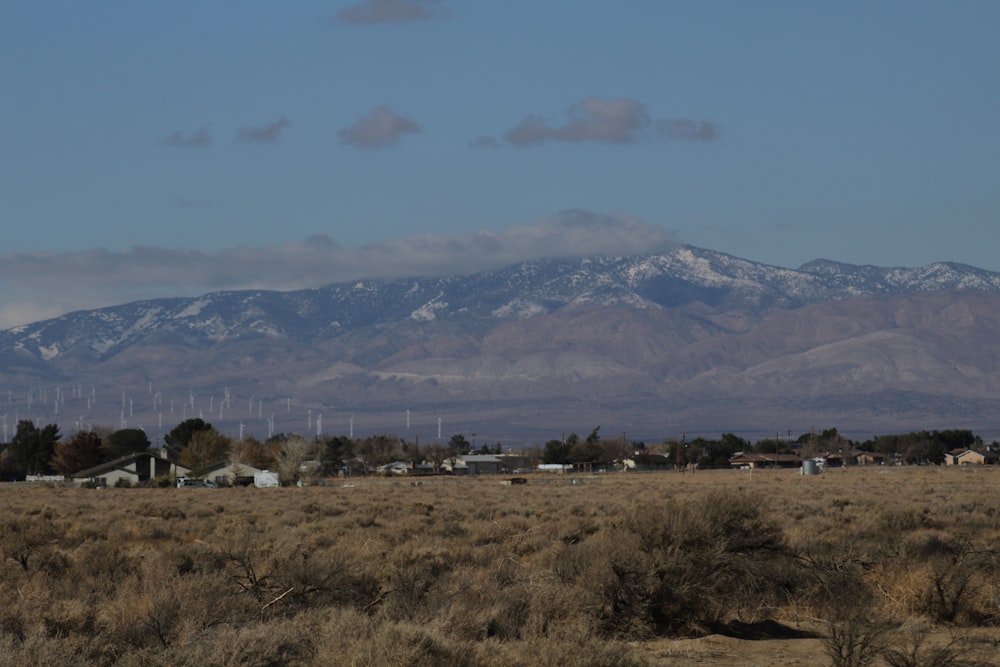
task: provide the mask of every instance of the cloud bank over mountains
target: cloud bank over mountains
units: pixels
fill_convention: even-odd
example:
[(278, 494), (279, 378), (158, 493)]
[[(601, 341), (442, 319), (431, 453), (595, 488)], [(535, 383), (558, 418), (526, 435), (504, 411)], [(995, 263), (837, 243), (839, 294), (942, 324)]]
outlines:
[(218, 290), (260, 289), (293, 290), (358, 279), (382, 279), (467, 273), (500, 268), (517, 262), (548, 257), (575, 257), (593, 255), (628, 255), (654, 252), (675, 242), (668, 231), (627, 214), (569, 210), (532, 224), (514, 225), (499, 233), (483, 231), (464, 236), (418, 235), (355, 248), (342, 246), (326, 235), (316, 235), (304, 241), (264, 247), (237, 246), (212, 253), (189, 248), (134, 247), (126, 251), (95, 249), (62, 253), (17, 253), (0, 255), (0, 330), (71, 312), (151, 298), (190, 296)]

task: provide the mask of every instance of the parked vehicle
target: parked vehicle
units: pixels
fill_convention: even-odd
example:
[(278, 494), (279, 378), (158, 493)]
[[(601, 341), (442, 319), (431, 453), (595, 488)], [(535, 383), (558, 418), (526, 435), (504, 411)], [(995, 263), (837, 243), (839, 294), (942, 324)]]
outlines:
[(217, 484), (211, 480), (201, 479), (197, 479), (182, 477), (177, 478), (177, 488), (217, 488)]

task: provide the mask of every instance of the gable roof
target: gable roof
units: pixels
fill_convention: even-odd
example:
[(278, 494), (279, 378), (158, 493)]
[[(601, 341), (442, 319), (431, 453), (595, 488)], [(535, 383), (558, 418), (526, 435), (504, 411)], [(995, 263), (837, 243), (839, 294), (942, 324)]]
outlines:
[[(154, 468), (156, 459), (166, 461), (166, 459), (161, 459), (155, 455), (148, 452), (136, 452), (112, 460), (74, 473), (70, 478), (79, 479), (97, 477), (103, 476), (114, 470), (119, 470), (129, 472), (139, 476), (138, 470), (129, 469), (128, 466), (144, 459), (148, 460), (150, 459), (154, 460)], [(191, 471), (185, 466), (171, 462), (170, 464), (178, 473)]]
[(494, 455), (464, 455), (459, 458), (466, 463), (500, 463), (501, 459)]
[(242, 462), (234, 462), (227, 460), (223, 460), (201, 468), (199, 472), (206, 476), (219, 471), (232, 467), (239, 468), (245, 475), (250, 476), (264, 470)]
[(758, 463), (801, 462), (802, 458), (795, 454), (783, 454), (744, 452), (733, 456), (730, 460), (731, 463), (751, 462)]

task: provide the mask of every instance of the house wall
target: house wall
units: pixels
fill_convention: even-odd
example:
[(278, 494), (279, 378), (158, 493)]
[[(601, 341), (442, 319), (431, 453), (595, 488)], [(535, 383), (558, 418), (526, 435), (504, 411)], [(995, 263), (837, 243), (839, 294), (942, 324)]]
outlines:
[(468, 474), (472, 475), (487, 474), (500, 474), (499, 463), (493, 462), (467, 462), (468, 470)]
[(119, 480), (127, 480), (130, 484), (134, 485), (139, 483), (139, 478), (133, 471), (118, 469), (114, 469), (105, 473), (86, 479), (75, 479), (74, 482), (79, 486), (89, 483), (97, 484), (101, 483), (108, 487), (115, 487), (119, 482)]
[(977, 452), (969, 451), (955, 457), (955, 463), (959, 465), (980, 465), (985, 463), (985, 457)]

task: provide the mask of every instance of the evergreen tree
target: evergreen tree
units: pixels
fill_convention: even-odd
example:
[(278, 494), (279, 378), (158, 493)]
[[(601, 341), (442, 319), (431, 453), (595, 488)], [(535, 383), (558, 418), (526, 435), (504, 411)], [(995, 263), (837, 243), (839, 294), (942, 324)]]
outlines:
[(329, 475), (337, 474), (354, 457), (354, 443), (348, 438), (344, 436), (327, 437), (321, 444), (320, 460), (322, 473)]
[(29, 474), (42, 474), (54, 472), (51, 462), (55, 452), (55, 446), (61, 435), (56, 424), (50, 424), (40, 429), (36, 426), (32, 420), (19, 420), (16, 433), (8, 448), (8, 460), (10, 469), (20, 477)]
[(126, 428), (113, 432), (107, 436), (105, 444), (105, 460), (112, 460), (135, 453), (147, 451), (152, 445), (144, 430), (136, 428)]
[(180, 457), (180, 453), (191, 441), (195, 432), (213, 429), (212, 425), (199, 418), (190, 418), (180, 423), (164, 436), (165, 445), (172, 459), (176, 460)]

